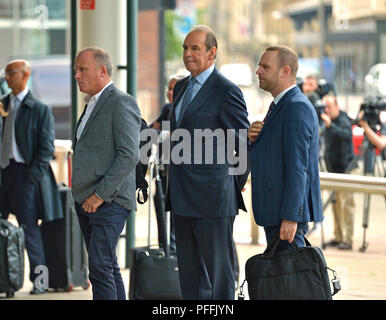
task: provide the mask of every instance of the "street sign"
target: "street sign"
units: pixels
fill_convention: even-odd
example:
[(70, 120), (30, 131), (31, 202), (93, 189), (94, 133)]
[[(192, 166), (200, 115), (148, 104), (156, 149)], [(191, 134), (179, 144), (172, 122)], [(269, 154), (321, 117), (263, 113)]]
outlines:
[(95, 8), (95, 0), (80, 0), (80, 10), (94, 10)]

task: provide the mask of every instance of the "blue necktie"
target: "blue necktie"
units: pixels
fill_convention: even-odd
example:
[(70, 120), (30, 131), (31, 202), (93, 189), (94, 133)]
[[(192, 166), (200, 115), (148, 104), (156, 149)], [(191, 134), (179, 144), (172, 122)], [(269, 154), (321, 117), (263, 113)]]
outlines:
[(175, 115), (177, 116), (176, 117), (179, 124), (180, 123), (182, 119), (184, 113), (190, 103), (192, 99), (193, 87), (196, 80), (194, 77), (191, 77), (186, 88), (184, 96), (179, 113)]

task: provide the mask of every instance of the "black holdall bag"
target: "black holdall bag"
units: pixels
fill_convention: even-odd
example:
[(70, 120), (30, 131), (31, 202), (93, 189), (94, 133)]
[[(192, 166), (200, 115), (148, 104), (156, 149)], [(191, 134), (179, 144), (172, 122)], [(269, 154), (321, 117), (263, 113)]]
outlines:
[(4, 219), (0, 218), (0, 293), (5, 292), (7, 298), (13, 297), (15, 292), (21, 288), (22, 288), (24, 280), (24, 259), (25, 239), (24, 228), (16, 226)]
[[(340, 283), (335, 271), (327, 267), (324, 256), (320, 248), (312, 246), (305, 237), (306, 247), (298, 247), (293, 240), (291, 244), (291, 248), (283, 250), (275, 251), (281, 241), (278, 234), (268, 245), (264, 253), (253, 256), (246, 261), (245, 269), (246, 279), (240, 289), (239, 300), (244, 300), (243, 287), (247, 280), (249, 297), (252, 300), (332, 300), (332, 296), (336, 294), (340, 289)], [(331, 282), (334, 290), (332, 294), (327, 269), (332, 270), (334, 277)]]

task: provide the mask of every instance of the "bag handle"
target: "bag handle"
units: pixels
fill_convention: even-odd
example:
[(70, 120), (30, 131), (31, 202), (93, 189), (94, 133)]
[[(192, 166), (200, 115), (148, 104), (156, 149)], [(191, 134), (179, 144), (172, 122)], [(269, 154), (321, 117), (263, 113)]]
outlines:
[[(266, 249), (263, 254), (265, 256), (269, 257), (273, 257), (281, 241), (288, 241), (286, 240), (281, 240), (280, 237), (280, 232), (278, 232), (271, 240), (268, 244)], [(294, 250), (298, 247), (295, 241), (293, 240), (290, 244), (291, 249)], [(312, 246), (305, 236), (304, 237), (305, 243), (307, 247), (310, 246)], [(301, 234), (304, 232), (302, 231), (297, 231), (296, 234)]]

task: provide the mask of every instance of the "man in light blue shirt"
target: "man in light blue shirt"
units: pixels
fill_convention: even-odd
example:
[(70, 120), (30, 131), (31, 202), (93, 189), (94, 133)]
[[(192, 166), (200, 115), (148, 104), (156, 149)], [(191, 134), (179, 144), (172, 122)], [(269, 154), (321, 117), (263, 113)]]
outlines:
[[(170, 125), (172, 137), (171, 146), (171, 162), (168, 172), (168, 187), (166, 201), (166, 210), (172, 212), (175, 229), (180, 284), (183, 299), (228, 300), (234, 299), (235, 289), (235, 253), (233, 239), (233, 224), (239, 208), (246, 211), (241, 193), (244, 179), (239, 175), (229, 175), (229, 168), (237, 167), (227, 159), (221, 159), (218, 155), (222, 150), (221, 143), (228, 147), (227, 131), (234, 131), (238, 144), (229, 147), (230, 154), (239, 154), (239, 146), (246, 143), (246, 133), (249, 126), (246, 107), (241, 90), (217, 71), (214, 64), (216, 59), (217, 41), (214, 33), (208, 26), (196, 26), (188, 33), (183, 45), (183, 59), (186, 69), (190, 72), (190, 76), (176, 83), (174, 90), (173, 103), (171, 108)], [(187, 133), (194, 141), (187, 150), (182, 150), (184, 161), (181, 163), (173, 160), (174, 148), (179, 149), (179, 141), (175, 141), (172, 135), (177, 132)], [(196, 139), (196, 132), (209, 132), (223, 134), (224, 140), (214, 137), (211, 150), (207, 150), (207, 139)], [(238, 134), (245, 129), (245, 140)], [(213, 154), (210, 160), (208, 154)]]
[[(207, 69), (201, 73), (196, 77), (194, 79), (191, 97), (192, 101), (205, 82), (209, 77), (212, 73), (215, 67), (214, 63)], [(186, 90), (183, 95), (179, 101), (178, 102), (175, 108), (175, 113), (176, 121), (178, 121), (180, 114), (182, 103), (185, 97)], [(189, 79), (190, 79), (194, 78), (191, 75)]]

